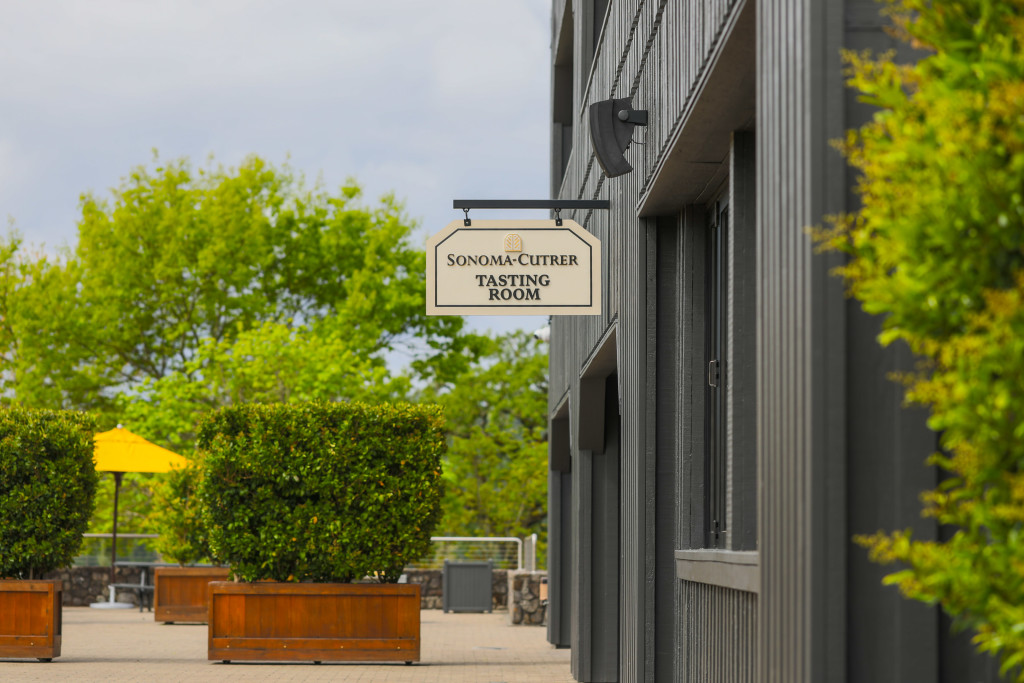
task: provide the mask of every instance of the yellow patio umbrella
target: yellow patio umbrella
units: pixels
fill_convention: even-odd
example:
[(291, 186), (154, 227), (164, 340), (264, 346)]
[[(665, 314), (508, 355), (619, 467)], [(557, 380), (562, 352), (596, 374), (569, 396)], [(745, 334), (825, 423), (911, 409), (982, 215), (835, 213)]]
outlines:
[(115, 583), (114, 576), (116, 557), (118, 495), (124, 472), (165, 472), (187, 465), (187, 458), (154, 444), (118, 425), (115, 429), (96, 434), (94, 455), (95, 467), (97, 471), (114, 473), (115, 490), (113, 516), (112, 553), (110, 583)]

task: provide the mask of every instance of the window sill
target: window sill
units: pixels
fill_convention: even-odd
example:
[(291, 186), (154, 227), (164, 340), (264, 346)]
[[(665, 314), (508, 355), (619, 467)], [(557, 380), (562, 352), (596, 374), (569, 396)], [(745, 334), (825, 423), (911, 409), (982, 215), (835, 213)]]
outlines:
[(758, 594), (760, 583), (759, 552), (755, 551), (737, 551), (702, 549), (700, 550), (677, 550), (675, 553), (677, 577), (682, 580), (719, 586)]

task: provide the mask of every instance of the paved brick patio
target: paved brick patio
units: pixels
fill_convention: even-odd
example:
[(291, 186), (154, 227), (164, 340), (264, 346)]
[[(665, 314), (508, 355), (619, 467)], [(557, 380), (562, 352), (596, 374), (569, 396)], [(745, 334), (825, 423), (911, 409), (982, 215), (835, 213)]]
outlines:
[(132, 610), (97, 610), (70, 607), (64, 608), (62, 655), (50, 663), (20, 660), (0, 660), (0, 681), (103, 681), (120, 680), (143, 681), (306, 681), (413, 682), (536, 683), (573, 681), (570, 672), (570, 651), (552, 648), (546, 641), (544, 627), (507, 626), (507, 613), (479, 614), (456, 614), (433, 610), (422, 611), (422, 661), (417, 665), (389, 664), (228, 664), (207, 661), (207, 629), (205, 625), (156, 624), (151, 613)]

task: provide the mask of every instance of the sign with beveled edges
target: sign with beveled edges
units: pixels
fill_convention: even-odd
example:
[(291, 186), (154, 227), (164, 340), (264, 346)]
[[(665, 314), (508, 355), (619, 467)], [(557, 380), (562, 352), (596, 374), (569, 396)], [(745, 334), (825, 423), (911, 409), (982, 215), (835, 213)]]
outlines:
[(473, 220), (469, 227), (461, 220), (454, 221), (427, 241), (427, 293), (426, 310), (428, 315), (597, 315), (601, 314), (600, 241), (573, 220), (563, 220), (560, 226), (553, 220)]

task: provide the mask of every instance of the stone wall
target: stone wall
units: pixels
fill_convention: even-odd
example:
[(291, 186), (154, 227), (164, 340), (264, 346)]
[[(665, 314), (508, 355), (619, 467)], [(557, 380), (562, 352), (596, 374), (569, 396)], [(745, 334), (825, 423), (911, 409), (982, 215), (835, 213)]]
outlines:
[[(108, 586), (110, 582), (110, 567), (72, 567), (48, 573), (44, 578), (51, 579), (61, 579), (63, 586), (63, 606), (87, 606), (95, 602), (108, 601)], [(136, 567), (117, 567), (115, 575), (115, 583), (140, 583), (142, 568)], [(116, 601), (137, 604), (137, 593), (133, 591), (119, 591), (116, 595)], [(146, 583), (153, 584), (152, 569), (147, 569)]]
[(421, 609), (442, 609), (442, 598), (443, 594), (442, 575), (441, 570), (419, 569), (409, 569), (404, 572), (409, 583), (421, 585)]
[(508, 584), (507, 592), (510, 597), (508, 623), (512, 625), (546, 625), (546, 599), (541, 602), (541, 587), (542, 579), (546, 580), (547, 572), (543, 571), (534, 571), (521, 570), (517, 571), (509, 571), (507, 580)]
[(508, 607), (508, 584), (507, 577), (509, 570), (493, 570), (492, 575), (492, 610), (506, 610)]

